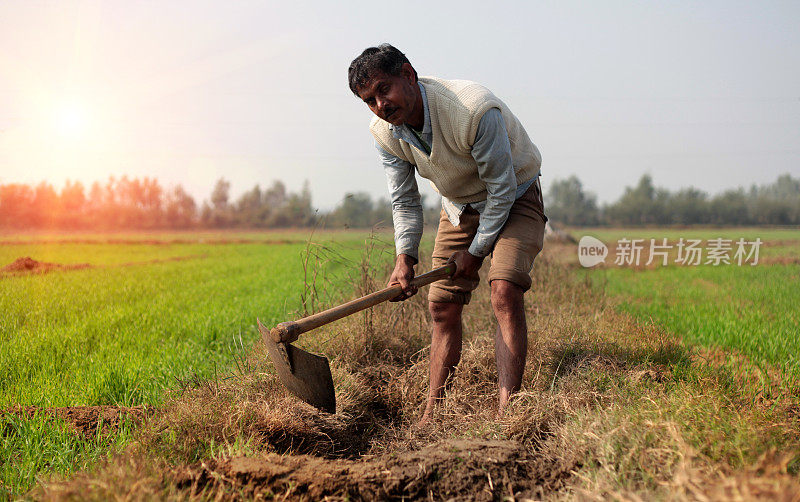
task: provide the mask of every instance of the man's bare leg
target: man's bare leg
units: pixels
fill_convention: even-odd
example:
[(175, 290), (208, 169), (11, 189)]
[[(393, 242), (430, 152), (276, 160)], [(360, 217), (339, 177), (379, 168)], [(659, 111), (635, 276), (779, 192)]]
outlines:
[(429, 375), (430, 377), (428, 399), (425, 411), (419, 425), (423, 425), (429, 421), (434, 407), (442, 398), (447, 380), (460, 359), (462, 346), (462, 327), (461, 316), (464, 305), (451, 303), (430, 302), (429, 307), (432, 317), (432, 332)]
[(520, 389), (527, 352), (527, 330), (524, 306), (523, 290), (515, 284), (504, 280), (493, 280), (491, 284), (491, 299), (494, 312), (498, 322), (498, 326), (495, 337), (496, 357), (498, 372), (499, 398), (498, 416), (502, 416), (511, 394)]

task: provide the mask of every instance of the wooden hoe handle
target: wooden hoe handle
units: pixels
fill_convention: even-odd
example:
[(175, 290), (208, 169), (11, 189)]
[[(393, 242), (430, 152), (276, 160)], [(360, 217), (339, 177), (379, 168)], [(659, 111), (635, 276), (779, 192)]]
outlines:
[[(299, 335), (347, 316), (394, 298), (403, 292), (401, 285), (394, 285), (338, 306), (296, 321), (290, 321), (281, 323), (271, 330), (270, 335), (275, 342), (291, 343), (298, 339)], [(455, 263), (451, 263), (416, 277), (410, 282), (413, 287), (422, 287), (438, 280), (449, 277), (456, 271)]]

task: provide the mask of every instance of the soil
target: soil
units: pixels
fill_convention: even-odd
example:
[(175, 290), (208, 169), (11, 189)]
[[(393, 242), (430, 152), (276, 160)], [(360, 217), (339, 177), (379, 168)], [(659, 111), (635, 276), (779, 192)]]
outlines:
[(102, 406), (47, 407), (26, 406), (28, 407), (18, 407), (5, 410), (7, 412), (30, 418), (38, 414), (45, 414), (62, 419), (75, 433), (90, 439), (96, 437), (98, 430), (98, 425), (102, 423), (101, 434), (106, 434), (117, 430), (126, 418), (138, 424), (142, 422), (151, 409), (141, 406), (134, 407)]
[(35, 260), (27, 256), (16, 259), (14, 262), (3, 267), (0, 272), (7, 274), (46, 273), (55, 270), (71, 270), (82, 269), (91, 267), (89, 263), (67, 265), (54, 263), (42, 262)]
[[(30, 257), (20, 257), (10, 264), (0, 268), (0, 279), (4, 276), (15, 276), (31, 274), (44, 274), (53, 271), (77, 270), (89, 268), (94, 268), (95, 266), (88, 263), (66, 265), (46, 262), (42, 262), (35, 260)], [(116, 265), (108, 265), (104, 267), (123, 267), (163, 263), (207, 258), (207, 254), (196, 254), (155, 259), (135, 262), (127, 262)]]
[(238, 457), (220, 462), (209, 462), (174, 472), (175, 482), (179, 488), (187, 489), (193, 494), (198, 494), (211, 486), (226, 485), (230, 490), (218, 490), (217, 493), (230, 493), (233, 498), (241, 497), (258, 499), (275, 497), (314, 500), (327, 499), (368, 500), (409, 499), (492, 500), (534, 498), (561, 485), (575, 465), (560, 469), (543, 465), (517, 441), (485, 440), (448, 440), (414, 451), (409, 451), (358, 460), (330, 459), (306, 455), (287, 455), (269, 454), (259, 457)]
[[(788, 256), (770, 256), (766, 257), (760, 257), (759, 260), (758, 265), (789, 265), (800, 264), (800, 257)], [(746, 264), (750, 266), (750, 263)]]
[(182, 261), (194, 259), (202, 259), (207, 258), (208, 254), (193, 254), (195, 255), (174, 256), (176, 257), (163, 258), (134, 262), (127, 262), (116, 265), (122, 267), (143, 265)]

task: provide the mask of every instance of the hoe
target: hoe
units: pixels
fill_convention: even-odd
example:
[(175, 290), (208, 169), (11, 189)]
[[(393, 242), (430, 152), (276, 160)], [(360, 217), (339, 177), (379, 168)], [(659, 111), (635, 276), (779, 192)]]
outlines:
[[(402, 292), (401, 286), (395, 285), (319, 313), (295, 321), (283, 322), (270, 330), (258, 321), (258, 325), (279, 378), (286, 388), (304, 401), (326, 412), (335, 413), (336, 408), (334, 387), (328, 360), (326, 357), (310, 353), (291, 344), (302, 334), (332, 322), (399, 296)], [(410, 284), (415, 287), (421, 287), (452, 275), (456, 269), (455, 264), (451, 263), (414, 278)]]

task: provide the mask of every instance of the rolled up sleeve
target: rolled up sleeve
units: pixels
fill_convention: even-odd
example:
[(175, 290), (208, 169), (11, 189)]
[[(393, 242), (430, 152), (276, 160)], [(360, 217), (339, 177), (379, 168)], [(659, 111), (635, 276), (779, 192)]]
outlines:
[(379, 159), (386, 175), (392, 209), (396, 254), (406, 254), (418, 261), (418, 250), (423, 230), (423, 210), (415, 174), (415, 169), (412, 164), (389, 153), (376, 143)]

